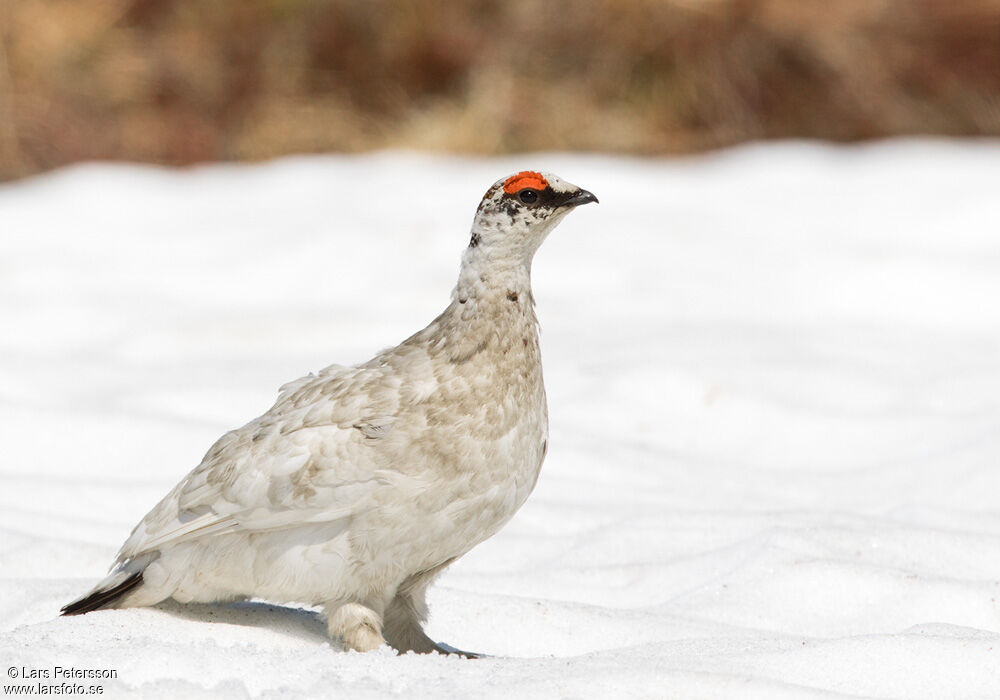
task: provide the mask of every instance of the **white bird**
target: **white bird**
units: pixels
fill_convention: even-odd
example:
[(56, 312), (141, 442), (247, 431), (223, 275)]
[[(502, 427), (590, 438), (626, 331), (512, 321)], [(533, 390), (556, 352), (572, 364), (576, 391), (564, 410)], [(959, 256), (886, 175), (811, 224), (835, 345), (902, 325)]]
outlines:
[(61, 609), (68, 616), (100, 609), (150, 606), (170, 598), (182, 603), (229, 601), (251, 597), (324, 606), (329, 633), (348, 649), (366, 652), (387, 643), (400, 652), (449, 652), (424, 634), (426, 587), (446, 566), (500, 530), (533, 491), (548, 445), (547, 411), (530, 274), (533, 255), (549, 233), (575, 206), (598, 201), (594, 195), (550, 174), (524, 171), (493, 184), (478, 207), (450, 305), (423, 330), (358, 367), (332, 366), (283, 386), (275, 404), (263, 415), (219, 438), (202, 461), (140, 521), (120, 550), (108, 576), (89, 593)]

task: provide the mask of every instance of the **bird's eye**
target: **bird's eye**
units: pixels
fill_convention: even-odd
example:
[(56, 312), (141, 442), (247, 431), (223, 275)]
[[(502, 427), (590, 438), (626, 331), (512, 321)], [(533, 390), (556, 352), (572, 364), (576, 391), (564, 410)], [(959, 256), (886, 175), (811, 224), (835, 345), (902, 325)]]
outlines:
[(519, 197), (520, 201), (524, 203), (529, 204), (536, 202), (538, 198), (538, 193), (535, 189), (526, 188), (519, 193)]

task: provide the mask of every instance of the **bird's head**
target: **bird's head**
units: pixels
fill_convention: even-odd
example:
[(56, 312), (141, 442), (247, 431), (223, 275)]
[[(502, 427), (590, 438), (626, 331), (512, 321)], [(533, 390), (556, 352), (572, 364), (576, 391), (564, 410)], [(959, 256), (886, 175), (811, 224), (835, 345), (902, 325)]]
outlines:
[(535, 252), (554, 227), (577, 206), (598, 201), (596, 196), (550, 173), (523, 171), (496, 182), (487, 192), (479, 206), (473, 225), (469, 247), (497, 261), (524, 262), (529, 264)]

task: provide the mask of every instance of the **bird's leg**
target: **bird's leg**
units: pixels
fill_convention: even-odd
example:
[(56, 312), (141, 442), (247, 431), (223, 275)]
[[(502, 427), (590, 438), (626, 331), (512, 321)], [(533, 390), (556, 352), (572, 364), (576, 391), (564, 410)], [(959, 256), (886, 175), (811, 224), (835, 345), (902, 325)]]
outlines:
[(410, 592), (397, 594), (386, 608), (384, 632), (386, 640), (391, 646), (401, 653), (412, 651), (419, 653), (429, 653), (435, 651), (446, 652), (437, 645), (423, 632), (422, 623), (426, 618), (427, 612), (422, 594), (416, 601)]
[(382, 606), (370, 606), (355, 602), (340, 605), (334, 609), (332, 605), (327, 605), (328, 617), (328, 629), (330, 636), (341, 640), (345, 649), (366, 652), (375, 650), (386, 643), (382, 635), (383, 616), (377, 608)]
[(437, 644), (423, 632), (422, 623), (427, 619), (426, 589), (433, 576), (420, 576), (405, 582), (385, 610), (384, 635), (388, 644), (401, 653), (412, 651), (419, 653), (459, 654), (468, 658), (479, 658), (478, 654), (462, 651)]

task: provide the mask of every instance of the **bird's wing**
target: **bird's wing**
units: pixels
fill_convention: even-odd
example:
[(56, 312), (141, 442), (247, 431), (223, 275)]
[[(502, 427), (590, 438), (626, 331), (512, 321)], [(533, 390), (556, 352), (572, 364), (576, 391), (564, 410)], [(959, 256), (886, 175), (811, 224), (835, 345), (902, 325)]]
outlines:
[(377, 370), (335, 367), (284, 386), (276, 404), (262, 416), (218, 439), (200, 463), (138, 524), (118, 554), (119, 562), (172, 544), (239, 531), (266, 531), (305, 524), (337, 521), (372, 506), (372, 495), (379, 483), (394, 478), (376, 446), (390, 433), (399, 405), (397, 387), (391, 376)]

